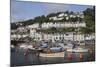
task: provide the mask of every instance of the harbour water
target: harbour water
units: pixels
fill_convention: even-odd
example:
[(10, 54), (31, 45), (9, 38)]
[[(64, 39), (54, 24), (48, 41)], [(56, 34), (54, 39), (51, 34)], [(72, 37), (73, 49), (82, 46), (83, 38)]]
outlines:
[(71, 56), (70, 58), (69, 55), (70, 53), (66, 53), (66, 56), (64, 57), (53, 57), (49, 58), (45, 57), (39, 57), (37, 56), (33, 53), (32, 52), (26, 55), (25, 56), (25, 51), (27, 50), (22, 49), (18, 49), (17, 47), (17, 51), (16, 51), (15, 47), (14, 49), (11, 49), (11, 66), (21, 66), (34, 65), (50, 64), (63, 63), (79, 62), (86, 62), (91, 61), (95, 61), (95, 52), (91, 53), (87, 52), (88, 53), (82, 53), (82, 58), (80, 58), (80, 53), (71, 53)]

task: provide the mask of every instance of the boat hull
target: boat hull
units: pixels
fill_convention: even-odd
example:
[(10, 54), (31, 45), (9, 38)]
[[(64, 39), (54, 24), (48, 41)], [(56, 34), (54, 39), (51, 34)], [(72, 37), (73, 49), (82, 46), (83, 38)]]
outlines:
[(88, 52), (88, 49), (67, 49), (67, 52), (77, 52), (75, 53), (80, 52)]
[(64, 57), (64, 52), (60, 52), (56, 53), (48, 53), (50, 54), (46, 53), (40, 53), (40, 57)]

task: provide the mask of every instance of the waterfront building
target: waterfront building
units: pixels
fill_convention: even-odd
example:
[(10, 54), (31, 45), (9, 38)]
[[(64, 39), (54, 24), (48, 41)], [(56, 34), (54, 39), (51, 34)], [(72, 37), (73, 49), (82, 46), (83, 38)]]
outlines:
[(85, 40), (95, 40), (95, 33), (91, 33), (93, 34), (86, 34), (85, 36)]
[(33, 38), (35, 36), (36, 30), (37, 29), (31, 28), (30, 29), (30, 37)]
[(42, 40), (56, 42), (57, 41), (61, 41), (59, 42), (64, 41), (84, 41), (85, 37), (84, 38), (84, 34), (74, 34), (74, 32), (67, 32), (65, 33), (57, 33), (51, 34), (53, 33), (49, 34), (51, 33), (35, 33), (34, 38), (36, 39), (34, 40), (41, 41)]

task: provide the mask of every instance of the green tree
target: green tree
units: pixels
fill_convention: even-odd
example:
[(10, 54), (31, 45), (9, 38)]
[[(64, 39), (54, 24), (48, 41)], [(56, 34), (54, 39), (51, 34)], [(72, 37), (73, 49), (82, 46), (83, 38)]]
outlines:
[(86, 29), (84, 30), (86, 34), (87, 33), (94, 33), (95, 31), (95, 6), (92, 8), (87, 8), (84, 12), (83, 10), (84, 16), (84, 20), (86, 23)]

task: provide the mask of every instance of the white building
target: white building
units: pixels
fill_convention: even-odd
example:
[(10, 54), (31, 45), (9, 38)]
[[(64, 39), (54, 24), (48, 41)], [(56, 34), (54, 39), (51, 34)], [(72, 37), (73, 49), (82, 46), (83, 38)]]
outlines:
[(31, 25), (28, 25), (28, 28), (39, 28), (39, 23), (35, 23)]
[(84, 41), (85, 39), (85, 35), (83, 34), (75, 34), (73, 38), (75, 42), (76, 41)]
[(31, 28), (30, 29), (30, 37), (33, 38), (35, 36), (36, 30), (37, 29)]
[(58, 17), (62, 17), (66, 15), (63, 13), (62, 13), (58, 15)]
[(48, 18), (51, 20), (57, 20), (59, 19), (55, 16), (53, 17)]
[(95, 33), (91, 33), (93, 34), (86, 34), (85, 39), (86, 40), (94, 40), (95, 38)]
[(52, 23), (54, 22), (47, 22), (49, 23), (44, 23), (41, 25), (42, 29), (45, 29), (54, 27), (58, 28), (71, 27), (86, 27), (86, 23), (84, 22), (78, 23), (80, 22), (74, 22), (76, 23), (70, 22), (66, 22), (60, 23), (62, 22), (58, 22)]
[(34, 40), (37, 41), (41, 41), (42, 39), (42, 34), (40, 32), (36, 32), (34, 35)]
[(64, 41), (62, 40), (71, 41), (84, 41), (85, 37), (84, 38), (84, 34), (75, 34), (75, 36), (73, 32), (67, 32), (65, 33), (56, 33), (52, 34), (42, 33), (35, 33), (34, 38), (36, 39), (34, 40), (41, 41), (41, 40), (50, 41), (51, 39), (52, 42), (59, 41)]
[(19, 27), (16, 29), (20, 31), (25, 30), (25, 27)]
[(67, 21), (69, 18), (68, 16), (64, 18), (66, 18)]
[(77, 16), (72, 14), (70, 16), (71, 18), (75, 18)]
[(77, 17), (84, 18), (84, 14), (82, 13), (76, 13), (68, 15), (67, 13), (61, 13), (57, 16), (55, 16), (48, 18), (51, 20), (62, 20), (65, 16), (67, 21), (69, 19), (70, 18), (68, 17), (73, 18)]
[(23, 38), (28, 37), (30, 35), (26, 34), (21, 35), (19, 34), (12, 34), (11, 36), (11, 40)]

